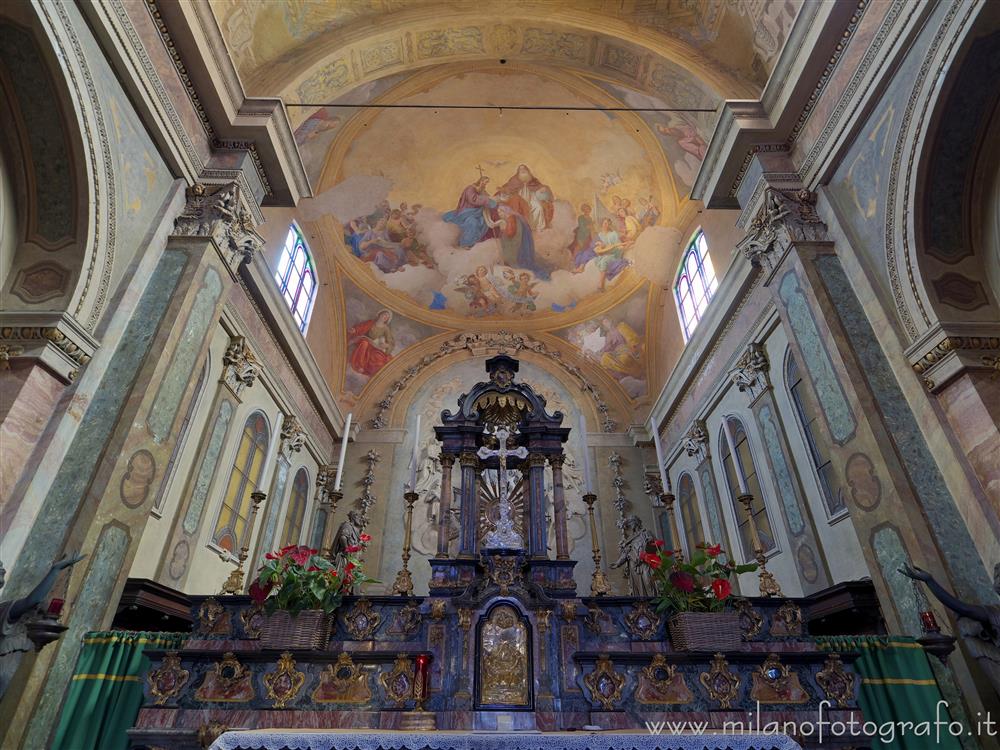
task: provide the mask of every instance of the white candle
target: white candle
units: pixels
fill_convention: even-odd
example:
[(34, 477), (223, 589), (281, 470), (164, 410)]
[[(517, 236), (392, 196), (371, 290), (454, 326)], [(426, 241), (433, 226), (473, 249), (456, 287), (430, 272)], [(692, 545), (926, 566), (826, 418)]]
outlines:
[(728, 421), (728, 417), (723, 417), (723, 425), (733, 464), (734, 470), (736, 474), (741, 494), (749, 494), (748, 491), (741, 463), (738, 458), (730, 425)]
[(340, 491), (342, 484), (343, 472), (345, 461), (346, 452), (353, 415), (349, 413), (346, 420), (343, 431), (340, 452), (338, 460), (337, 471), (335, 482), (334, 491)]
[(657, 464), (661, 481), (662, 492), (667, 493), (670, 489), (669, 480), (666, 473), (664, 460), (660, 438), (658, 431), (655, 424), (653, 424), (653, 435)]
[(590, 465), (589, 449), (587, 442), (587, 430), (585, 417), (583, 413), (580, 413), (579, 425), (582, 450), (582, 467), (586, 494), (593, 494), (593, 488)]
[(420, 429), (421, 417), (418, 413), (414, 434), (414, 439), (410, 467), (410, 480), (409, 491), (415, 492), (418, 459), (420, 438)]

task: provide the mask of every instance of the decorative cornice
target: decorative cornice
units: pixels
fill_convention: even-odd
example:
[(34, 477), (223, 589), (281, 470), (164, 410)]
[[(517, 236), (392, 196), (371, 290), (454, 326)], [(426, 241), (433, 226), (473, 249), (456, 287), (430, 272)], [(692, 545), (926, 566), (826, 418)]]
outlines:
[(921, 378), (925, 387), (932, 392), (936, 392), (967, 370), (984, 369), (1000, 369), (997, 365), (998, 359), (994, 354), (1000, 349), (1000, 335), (977, 335), (972, 332), (966, 334), (946, 333), (938, 329), (936, 336), (924, 338), (908, 351), (913, 369)]
[(522, 351), (528, 351), (539, 354), (556, 363), (565, 371), (574, 377), (582, 389), (590, 395), (602, 417), (603, 432), (614, 432), (617, 424), (610, 416), (610, 410), (597, 388), (587, 378), (581, 369), (565, 360), (561, 351), (549, 347), (546, 343), (536, 340), (525, 334), (497, 331), (499, 332), (462, 333), (442, 343), (436, 352), (426, 355), (405, 370), (402, 376), (391, 384), (384, 397), (376, 404), (378, 411), (370, 423), (372, 429), (379, 430), (388, 426), (387, 414), (395, 398), (423, 369), (447, 355), (464, 350), (474, 353), (484, 351), (496, 351), (512, 354)]
[(12, 313), (0, 316), (0, 360), (3, 364), (2, 369), (9, 369), (11, 359), (32, 359), (40, 361), (43, 365), (66, 383), (72, 382), (78, 376), (80, 368), (89, 363), (98, 346), (97, 342), (68, 314)]

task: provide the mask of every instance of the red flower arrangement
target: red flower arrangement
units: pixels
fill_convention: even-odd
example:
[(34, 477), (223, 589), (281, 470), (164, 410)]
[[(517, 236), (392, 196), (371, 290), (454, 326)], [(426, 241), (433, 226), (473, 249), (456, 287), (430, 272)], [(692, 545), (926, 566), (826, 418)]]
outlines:
[(361, 544), (350, 548), (342, 569), (320, 554), (318, 550), (304, 545), (289, 545), (276, 552), (270, 552), (265, 555), (265, 563), (258, 571), (257, 579), (249, 586), (249, 593), (255, 603), (264, 605), (266, 611), (270, 614), (278, 610), (285, 610), (295, 614), (304, 610), (322, 610), (329, 614), (338, 608), (344, 595), (351, 592), (352, 588), (374, 581), (362, 571), (362, 563), (356, 555), (362, 551), (371, 539), (369, 534), (361, 534)]
[(653, 570), (654, 579), (659, 593), (657, 597), (657, 611), (690, 612), (705, 612), (722, 611), (732, 593), (730, 578), (734, 575), (755, 571), (758, 567), (754, 563), (739, 565), (727, 559), (720, 545), (700, 544), (690, 560), (686, 561), (677, 557), (673, 550), (665, 549), (663, 540), (655, 540), (652, 545), (657, 551), (641, 553), (640, 559)]

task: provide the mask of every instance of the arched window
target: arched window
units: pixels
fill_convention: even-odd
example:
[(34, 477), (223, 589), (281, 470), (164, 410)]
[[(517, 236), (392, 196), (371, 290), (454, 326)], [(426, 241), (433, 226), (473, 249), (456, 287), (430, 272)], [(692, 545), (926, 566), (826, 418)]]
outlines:
[(813, 466), (823, 493), (828, 515), (833, 516), (843, 511), (846, 507), (828, 449), (828, 445), (818, 431), (821, 424), (818, 406), (803, 381), (802, 376), (794, 356), (789, 351), (786, 361), (786, 382), (812, 461)]
[(269, 429), (265, 416), (260, 412), (254, 412), (246, 421), (229, 479), (212, 541), (223, 549), (235, 554), (247, 540), (243, 537), (246, 532), (251, 501), (250, 494), (258, 489), (269, 443)]
[(309, 486), (309, 479), (307, 470), (303, 467), (299, 469), (294, 478), (282, 533), (280, 546), (284, 547), (291, 544), (299, 544), (301, 536), (307, 501)]
[[(697, 504), (697, 497), (694, 482), (690, 474), (683, 473), (678, 482), (677, 502), (679, 507), (683, 529), (683, 533), (687, 547), (686, 551), (689, 558), (693, 554), (698, 545), (706, 541), (704, 535)], [(720, 540), (710, 540), (717, 544)]]
[(158, 492), (151, 509), (157, 514), (162, 513), (165, 500), (171, 483), (174, 477), (174, 471), (177, 459), (185, 447), (190, 429), (191, 422), (201, 402), (205, 389), (210, 369), (210, 363), (207, 357), (195, 387), (194, 395), (190, 402), (183, 421), (178, 431), (179, 435), (172, 452), (164, 469), (164, 478), (160, 485)]
[(300, 331), (305, 332), (311, 312), (316, 293), (316, 275), (311, 255), (297, 226), (291, 224), (275, 274), (275, 279), (283, 297), (298, 325)]
[(685, 340), (688, 341), (704, 313), (717, 288), (718, 284), (703, 231), (699, 229), (692, 238), (682, 259), (675, 283), (675, 298)]
[[(743, 424), (737, 417), (727, 417), (737, 455), (736, 459), (745, 479), (748, 491), (753, 497), (751, 508), (762, 547), (765, 554), (776, 548), (773, 532), (764, 501), (759, 480), (750, 450), (747, 434)], [(754, 553), (746, 509), (737, 499), (741, 494), (735, 466), (723, 428), (720, 438), (720, 451), (734, 509), (744, 558), (749, 560)]]

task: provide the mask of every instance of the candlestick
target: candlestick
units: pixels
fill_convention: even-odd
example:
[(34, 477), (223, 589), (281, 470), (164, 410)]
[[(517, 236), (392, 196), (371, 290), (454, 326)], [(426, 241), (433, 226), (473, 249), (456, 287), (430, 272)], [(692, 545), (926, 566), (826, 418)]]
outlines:
[(766, 557), (759, 536), (752, 508), (753, 495), (744, 492), (737, 499), (745, 508), (748, 518), (748, 525), (751, 536), (751, 543), (756, 561), (758, 565), (759, 589), (761, 596), (769, 597), (783, 596), (780, 586), (771, 572), (766, 569)]
[(583, 413), (580, 413), (579, 426), (581, 436), (582, 456), (582, 467), (586, 494), (593, 494), (593, 489), (588, 443), (587, 442), (587, 430), (585, 417)]
[(402, 557), (402, 566), (396, 577), (392, 589), (392, 593), (404, 596), (413, 596), (413, 583), (411, 574), (408, 568), (408, 562), (410, 558), (412, 527), (412, 521), (413, 507), (418, 497), (416, 492), (411, 491), (404, 494), (406, 504), (405, 523)]
[(347, 445), (349, 438), (353, 414), (349, 413), (346, 420), (342, 437), (341, 446), (337, 468), (336, 478), (334, 488), (335, 491), (340, 491), (342, 485), (343, 469), (345, 461)]
[(741, 496), (749, 494), (742, 466), (737, 454), (728, 418), (724, 416), (723, 421), (724, 430), (731, 456)]
[(420, 439), (420, 429), (421, 417), (418, 413), (414, 433), (414, 439), (410, 467), (410, 481), (409, 488), (411, 492), (416, 492), (416, 480)]
[(665, 465), (659, 433), (655, 423), (652, 426), (652, 430), (657, 462), (661, 483), (662, 492), (669, 493), (670, 489), (669, 478), (666, 472)]
[(250, 540), (253, 532), (256, 515), (260, 506), (266, 498), (266, 492), (255, 491), (251, 493), (251, 510), (245, 531), (246, 537), (238, 555), (236, 567), (230, 574), (220, 591), (220, 595), (237, 595), (243, 593), (243, 587), (245, 575), (243, 567), (248, 556)]
[(683, 551), (681, 542), (679, 529), (677, 524), (674, 506), (676, 498), (672, 492), (665, 492), (660, 494), (659, 498), (665, 509), (668, 516), (669, 526), (674, 547), (674, 554), (677, 560), (683, 560)]
[(588, 492), (582, 497), (587, 506), (592, 540), (592, 556), (594, 563), (594, 571), (592, 575), (591, 590), (591, 596), (597, 596), (607, 595), (610, 591), (610, 587), (601, 565), (601, 557), (593, 505), (597, 498), (593, 493)]

